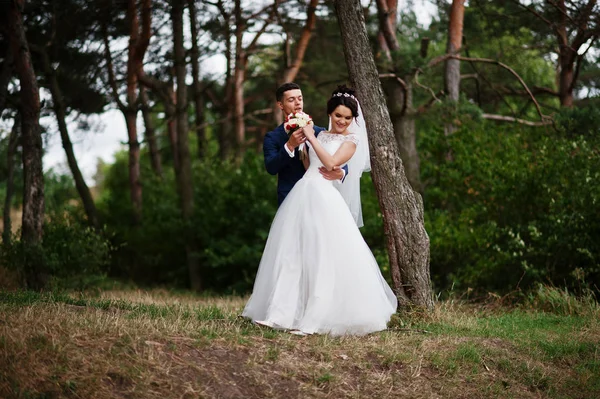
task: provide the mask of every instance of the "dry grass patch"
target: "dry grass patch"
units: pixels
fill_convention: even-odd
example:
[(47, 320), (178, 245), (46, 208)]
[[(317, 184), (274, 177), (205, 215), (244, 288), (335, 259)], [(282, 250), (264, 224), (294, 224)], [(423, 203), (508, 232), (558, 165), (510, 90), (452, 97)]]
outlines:
[[(600, 363), (597, 351), (600, 327), (592, 317), (543, 315), (521, 311), (478, 311), (477, 307), (454, 303), (441, 303), (432, 314), (395, 317), (388, 331), (363, 337), (297, 336), (256, 326), (238, 316), (245, 302), (243, 298), (205, 298), (157, 290), (103, 292), (96, 295), (43, 295), (28, 293), (0, 293), (0, 398), (397, 398), (484, 398), (593, 397), (600, 393), (600, 383), (596, 380)], [(572, 344), (562, 344), (560, 339), (568, 336)]]

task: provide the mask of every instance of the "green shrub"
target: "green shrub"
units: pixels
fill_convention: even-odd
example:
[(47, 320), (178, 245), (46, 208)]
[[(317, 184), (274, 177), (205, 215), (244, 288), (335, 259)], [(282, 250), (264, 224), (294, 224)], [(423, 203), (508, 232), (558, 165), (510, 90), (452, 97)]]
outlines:
[(9, 269), (13, 270), (22, 275), (26, 274), (28, 265), (32, 263), (43, 266), (38, 269), (44, 271), (50, 279), (48, 288), (60, 288), (83, 289), (92, 287), (103, 280), (110, 260), (112, 248), (108, 240), (100, 233), (67, 215), (54, 215), (44, 224), (43, 241), (41, 245), (33, 247), (24, 245), (16, 235), (10, 244), (1, 244), (0, 249), (0, 263)]
[(193, 163), (194, 192), (194, 217), (187, 225), (182, 219), (173, 170), (167, 169), (163, 180), (153, 177), (148, 165), (144, 165), (143, 209), (142, 226), (134, 226), (131, 222), (131, 206), (129, 202), (126, 158), (120, 155), (105, 177), (103, 196), (99, 204), (103, 217), (114, 236), (113, 244), (118, 247), (111, 268), (111, 275), (149, 285), (162, 284), (188, 288), (189, 284), (185, 250), (186, 239), (192, 240), (200, 250), (195, 255), (200, 259), (204, 288), (219, 292), (246, 292), (251, 289), (271, 223), (276, 211), (276, 178), (265, 171), (262, 156), (249, 151), (239, 166), (231, 162), (223, 162), (212, 157)]
[[(447, 139), (440, 129), (430, 128), (421, 142), (422, 170), (425, 189), (426, 224), (431, 240), (431, 265), (433, 278), (439, 288), (445, 288), (455, 283), (457, 287), (499, 291), (533, 287), (538, 283), (550, 283), (575, 289), (580, 285), (576, 270), (583, 271), (586, 282), (600, 286), (600, 217), (597, 209), (600, 202), (600, 185), (595, 183), (600, 177), (600, 135), (566, 133), (566, 130), (534, 129), (506, 124), (497, 124), (465, 117), (456, 133)], [(452, 148), (452, 161), (445, 159), (448, 148)], [(562, 126), (572, 126), (563, 120)]]

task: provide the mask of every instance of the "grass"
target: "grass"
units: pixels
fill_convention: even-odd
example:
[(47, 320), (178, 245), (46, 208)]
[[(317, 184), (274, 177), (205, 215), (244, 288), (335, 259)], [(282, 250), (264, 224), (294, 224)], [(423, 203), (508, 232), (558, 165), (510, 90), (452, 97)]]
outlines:
[(600, 398), (600, 310), (594, 301), (579, 301), (563, 293), (540, 292), (525, 308), (495, 308), (452, 301), (439, 302), (432, 313), (395, 315), (387, 331), (363, 337), (297, 336), (256, 326), (239, 316), (246, 301), (241, 297), (200, 298), (193, 295), (159, 290), (102, 292), (94, 294), (37, 293), (18, 291), (0, 291), (0, 398), (411, 398), (447, 397), (452, 398)]

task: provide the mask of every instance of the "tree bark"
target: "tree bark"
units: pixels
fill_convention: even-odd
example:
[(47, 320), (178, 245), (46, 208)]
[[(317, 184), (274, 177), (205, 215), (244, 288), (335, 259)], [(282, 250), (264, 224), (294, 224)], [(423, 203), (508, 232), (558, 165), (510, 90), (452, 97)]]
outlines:
[(377, 0), (378, 16), (380, 30), (379, 28), (378, 40), (381, 49), (384, 53), (389, 62), (393, 62), (393, 57), (391, 53), (393, 51), (398, 51), (400, 47), (396, 37), (396, 30), (397, 22), (396, 24), (397, 12), (397, 0)]
[[(378, 0), (378, 14), (380, 27), (384, 24), (389, 24), (390, 31), (393, 32), (395, 38), (395, 34), (397, 25), (396, 21), (397, 9), (397, 0)], [(392, 61), (392, 54), (385, 36), (384, 30), (380, 29), (377, 38), (378, 44), (381, 51), (386, 59), (390, 62)], [(388, 14), (387, 17), (388, 21), (383, 21), (381, 17), (386, 18), (385, 12), (382, 16), (381, 10), (386, 9)], [(379, 2), (383, 2), (380, 5)], [(385, 3), (385, 7), (381, 7), (384, 5)]]
[[(448, 54), (457, 54), (461, 51), (462, 44), (464, 13), (464, 4), (465, 0), (453, 0), (450, 13), (447, 49)], [(450, 100), (456, 102), (459, 100), (460, 80), (460, 60), (449, 57), (446, 61), (445, 72), (445, 85), (447, 94)]]
[(62, 93), (56, 76), (56, 72), (51, 66), (46, 49), (40, 49), (39, 52), (47, 82), (52, 97), (53, 107), (59, 129), (62, 145), (65, 151), (69, 167), (74, 179), (77, 191), (82, 201), (87, 218), (90, 225), (95, 228), (99, 227), (96, 207), (90, 191), (80, 170), (74, 152), (73, 146), (70, 138), (66, 121), (66, 107), (64, 103)]
[[(383, 87), (388, 100), (390, 116), (394, 127), (394, 134), (399, 147), (400, 155), (404, 165), (404, 169), (409, 182), (414, 190), (421, 192), (422, 188), (420, 177), (420, 161), (416, 143), (415, 113), (412, 107), (412, 85), (410, 81), (411, 76), (406, 76), (402, 85), (397, 79), (387, 81)], [(388, 64), (395, 70), (397, 65), (401, 62), (398, 58), (399, 43), (396, 36), (396, 22), (397, 0), (377, 0), (379, 27), (379, 34), (386, 46), (382, 50), (386, 55)]]
[(578, 50), (571, 47), (568, 41), (569, 37), (567, 30), (567, 12), (564, 0), (558, 0), (558, 6), (561, 11), (560, 17), (560, 22), (556, 28), (556, 32), (559, 48), (559, 64), (560, 68), (559, 73), (559, 98), (562, 107), (573, 107), (573, 89), (572, 91), (574, 72), (574, 63)]
[[(184, 44), (183, 13), (185, 0), (172, 0), (172, 13), (175, 73), (177, 82), (176, 103), (178, 147), (179, 151), (180, 171), (177, 178), (181, 202), (182, 216), (186, 225), (190, 227), (193, 214), (193, 186), (190, 156), (189, 152), (187, 102), (186, 69)], [(197, 254), (197, 250), (192, 232), (186, 234), (186, 255), (191, 287), (195, 291), (201, 291), (202, 283), (200, 263)]]
[(420, 195), (412, 189), (405, 175), (397, 144), (393, 134), (393, 128), (387, 108), (378, 73), (372, 55), (361, 5), (359, 0), (337, 0), (334, 2), (341, 33), (345, 57), (351, 81), (358, 93), (369, 133), (372, 171), (372, 175), (383, 216), (394, 289), (401, 306), (409, 306), (414, 305), (429, 309), (433, 308), (433, 301), (429, 271), (429, 239), (424, 226), (422, 201)]
[(413, 107), (413, 87), (410, 80), (406, 78), (406, 88), (405, 92), (397, 83), (393, 88), (390, 98), (398, 100), (394, 105), (388, 107), (394, 128), (394, 134), (399, 147), (399, 152), (403, 163), (406, 176), (412, 188), (416, 191), (422, 193), (422, 186), (420, 176), (420, 160), (416, 143), (416, 134), (415, 117), (416, 113)]
[(235, 60), (232, 60), (232, 37), (233, 35), (230, 24), (231, 14), (225, 10), (222, 0), (217, 3), (224, 22), (224, 27), (225, 43), (226, 47), (225, 51), (226, 65), (224, 91), (223, 101), (219, 104), (222, 112), (226, 116), (218, 136), (220, 158), (224, 160), (228, 159), (232, 156), (235, 142), (235, 136), (233, 132), (233, 119), (234, 115), (233, 106), (233, 71), (235, 67)]
[(192, 93), (194, 102), (195, 120), (195, 129), (197, 137), (198, 155), (199, 158), (203, 158), (205, 154), (207, 142), (206, 131), (204, 127), (204, 99), (202, 93), (200, 82), (199, 52), (198, 43), (198, 32), (195, 0), (188, 0), (188, 5), (190, 21), (191, 42), (192, 44), (190, 54), (192, 69), (192, 79), (193, 77)]
[(141, 70), (138, 76), (141, 84), (149, 88), (160, 98), (163, 103), (166, 118), (167, 128), (167, 134), (169, 141), (173, 162), (174, 169), (177, 175), (180, 169), (178, 143), (176, 121), (176, 94), (173, 87), (173, 78), (171, 74), (168, 82), (163, 82), (147, 75)]
[[(464, 0), (453, 0), (452, 3), (450, 13), (448, 35), (447, 50), (447, 54), (454, 55), (459, 54), (462, 44), (464, 13)], [(445, 67), (445, 72), (444, 76), (445, 88), (449, 102), (453, 104), (453, 109), (457, 108), (459, 98), (460, 86), (460, 60), (451, 57), (446, 60)], [(451, 122), (445, 124), (444, 129), (444, 133), (447, 137), (456, 131), (456, 126)], [(452, 148), (449, 148), (446, 154), (446, 160), (453, 160)]]
[(15, 155), (17, 148), (21, 121), (20, 116), (17, 112), (15, 117), (13, 127), (10, 134), (8, 143), (6, 164), (7, 168), (6, 187), (6, 191), (3, 214), (3, 232), (2, 236), (4, 245), (8, 245), (11, 243), (12, 231), (11, 208), (12, 210), (12, 199), (14, 195), (14, 179)]
[(234, 122), (234, 134), (236, 146), (236, 159), (239, 161), (243, 155), (245, 138), (245, 130), (244, 111), (245, 107), (244, 96), (244, 89), (245, 75), (247, 63), (247, 54), (243, 44), (243, 36), (246, 29), (247, 23), (242, 17), (241, 0), (235, 0), (235, 23), (236, 27), (235, 32), (236, 41), (235, 50), (235, 64), (233, 78), (233, 108)]
[(107, 21), (102, 21), (102, 27), (109, 80), (114, 99), (125, 118), (128, 135), (129, 155), (129, 175), (130, 195), (133, 211), (133, 222), (137, 224), (141, 223), (142, 215), (142, 190), (140, 166), (140, 146), (137, 131), (137, 121), (138, 101), (137, 96), (138, 76), (143, 73), (143, 59), (149, 43), (151, 34), (151, 0), (142, 0), (141, 15), (142, 22), (141, 33), (138, 15), (136, 0), (128, 0), (126, 18), (129, 29), (129, 38), (126, 80), (126, 105), (120, 100), (112, 61), (107, 30)]
[(127, 18), (129, 25), (130, 38), (129, 39), (127, 69), (127, 89), (126, 93), (127, 101), (127, 108), (124, 112), (128, 134), (129, 150), (129, 173), (130, 193), (133, 207), (134, 221), (137, 225), (141, 222), (142, 216), (142, 189), (140, 163), (140, 144), (138, 140), (137, 127), (138, 99), (137, 100), (138, 82), (138, 74), (141, 69), (144, 56), (150, 40), (151, 8), (151, 0), (143, 0), (142, 5), (142, 32), (140, 33), (139, 21), (136, 0), (129, 0), (127, 8)]
[(2, 16), (7, 27), (7, 34), (15, 64), (15, 69), (20, 81), (21, 121), (21, 135), (24, 181), (22, 226), (21, 239), (26, 247), (25, 272), (25, 279), (28, 287), (35, 289), (43, 289), (47, 282), (48, 275), (42, 256), (36, 256), (41, 254), (41, 245), (43, 237), (43, 226), (45, 209), (44, 192), (44, 181), (42, 160), (43, 152), (41, 130), (39, 125), (40, 109), (40, 103), (39, 90), (23, 25), (22, 12), (25, 0), (14, 0), (2, 6)]
[[(453, 0), (452, 3), (450, 13), (448, 34), (447, 53), (454, 55), (459, 53), (462, 46), (463, 25), (464, 17), (464, 0)], [(448, 58), (446, 61), (444, 78), (445, 82), (445, 87), (449, 102), (457, 104), (459, 99), (460, 83), (460, 60), (453, 58)], [(451, 135), (456, 129), (453, 123), (447, 123), (444, 128), (444, 132), (446, 136)], [(452, 159), (452, 154), (450, 150), (447, 154), (447, 159)]]
[(139, 90), (141, 108), (145, 129), (144, 137), (148, 145), (152, 169), (157, 176), (162, 179), (163, 175), (162, 162), (157, 142), (153, 123), (148, 102), (148, 97), (145, 86), (141, 84)]
[(13, 52), (8, 47), (4, 56), (4, 60), (2, 64), (2, 68), (0, 72), (0, 114), (4, 111), (8, 97), (8, 85), (13, 74), (14, 65), (13, 58)]
[(588, 0), (587, 3), (581, 2), (569, 2), (569, 8), (564, 0), (558, 0), (554, 2), (547, 2), (558, 15), (549, 19), (540, 13), (531, 5), (527, 5), (517, 2), (520, 6), (528, 11), (541, 21), (548, 25), (556, 37), (558, 46), (558, 66), (559, 73), (558, 77), (559, 95), (560, 102), (562, 107), (572, 107), (574, 102), (574, 91), (578, 76), (586, 51), (579, 55), (580, 48), (591, 39), (592, 42), (600, 36), (598, 29), (597, 13), (595, 10), (598, 0)]
[(304, 59), (308, 45), (310, 41), (316, 22), (316, 10), (319, 0), (310, 0), (310, 1), (307, 7), (307, 18), (296, 46), (295, 51), (295, 55), (290, 66), (287, 67), (283, 78), (283, 82), (291, 82), (296, 78)]
[[(307, 18), (295, 48), (295, 54), (293, 58), (291, 56), (285, 58), (290, 60), (288, 64), (286, 64), (285, 69), (281, 83), (291, 82), (294, 81), (301, 67), (314, 29), (316, 24), (316, 11), (319, 0), (310, 0), (310, 1), (307, 7)], [(277, 125), (283, 123), (283, 116), (281, 111), (275, 102), (273, 106), (273, 119)], [(286, 47), (288, 48), (285, 53), (289, 53), (289, 40), (286, 40)]]

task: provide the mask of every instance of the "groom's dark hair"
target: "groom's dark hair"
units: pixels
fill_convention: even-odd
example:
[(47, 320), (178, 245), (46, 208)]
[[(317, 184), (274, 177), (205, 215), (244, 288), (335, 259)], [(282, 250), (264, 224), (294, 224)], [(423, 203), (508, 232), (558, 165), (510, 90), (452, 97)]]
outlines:
[(300, 86), (298, 84), (291, 82), (287, 82), (278, 87), (275, 93), (276, 95), (276, 99), (279, 103), (283, 98), (284, 93), (289, 90), (293, 90), (297, 89), (300, 90)]

